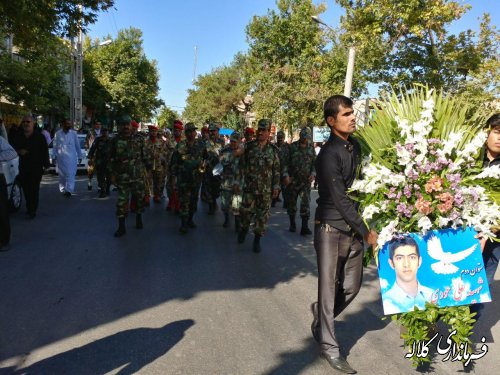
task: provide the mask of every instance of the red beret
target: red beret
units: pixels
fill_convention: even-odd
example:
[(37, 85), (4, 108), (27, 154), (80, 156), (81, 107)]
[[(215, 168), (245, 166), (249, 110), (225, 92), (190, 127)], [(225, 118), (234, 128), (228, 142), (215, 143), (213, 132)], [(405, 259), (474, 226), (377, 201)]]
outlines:
[(183, 123), (179, 120), (175, 120), (174, 123), (174, 129), (183, 130)]
[(158, 130), (158, 126), (154, 124), (150, 124), (152, 125), (148, 125), (148, 129), (153, 130)]
[(131, 124), (134, 128), (139, 128), (139, 123), (134, 120), (133, 121), (132, 119)]
[(202, 127), (201, 132), (203, 133), (207, 133), (209, 132), (209, 128), (207, 126), (203, 126), (205, 127)]
[(253, 128), (249, 127), (245, 128), (245, 133), (251, 134), (255, 134), (255, 132)]

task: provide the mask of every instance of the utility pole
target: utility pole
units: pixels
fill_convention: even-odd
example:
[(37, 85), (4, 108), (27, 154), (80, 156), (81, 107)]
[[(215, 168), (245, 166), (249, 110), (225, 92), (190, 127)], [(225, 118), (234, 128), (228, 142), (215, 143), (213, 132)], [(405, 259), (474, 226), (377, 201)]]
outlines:
[[(70, 96), (70, 120), (72, 125), (78, 130), (82, 125), (82, 97), (83, 75), (83, 46), (82, 48), (83, 35), (80, 23), (77, 37), (72, 37), (71, 40), (72, 64), (70, 81), (71, 85)], [(82, 10), (82, 5), (78, 5), (81, 12)]]
[(193, 85), (196, 79), (196, 75), (197, 59), (197, 46), (194, 46), (194, 59), (193, 74), (192, 83)]

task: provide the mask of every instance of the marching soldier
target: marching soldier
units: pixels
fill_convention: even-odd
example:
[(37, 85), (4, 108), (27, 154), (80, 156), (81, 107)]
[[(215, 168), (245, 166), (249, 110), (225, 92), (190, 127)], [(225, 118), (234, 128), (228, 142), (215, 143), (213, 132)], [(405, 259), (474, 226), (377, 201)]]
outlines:
[[(281, 188), (280, 190), (282, 194), (284, 202), (283, 207), (286, 208), (286, 201), (285, 186), (283, 183), (283, 168), (285, 164), (285, 160), (287, 159), (288, 155), (288, 150), (289, 144), (285, 142), (285, 135), (284, 131), (280, 130), (277, 134), (277, 140), (276, 145), (279, 149), (280, 167), (281, 169), (280, 174)], [(274, 207), (276, 203), (281, 201), (278, 193), (278, 197), (275, 199), (273, 199), (271, 206)]]
[(262, 119), (258, 121), (257, 136), (257, 140), (246, 143), (244, 152), (240, 159), (240, 163), (238, 171), (238, 179), (235, 183), (236, 192), (238, 192), (240, 183), (242, 192), (242, 200), (240, 212), (241, 218), (241, 229), (238, 235), (238, 242), (243, 243), (247, 234), (252, 216), (255, 215), (255, 225), (254, 234), (253, 251), (259, 253), (261, 250), (260, 240), (265, 231), (270, 211), (271, 199), (277, 197), (279, 191), (280, 169), (278, 150), (275, 145), (269, 143), (269, 136), (271, 128), (271, 121), (266, 119)]
[(286, 188), (285, 192), (287, 205), (287, 209), (290, 221), (289, 232), (296, 232), (296, 226), (295, 219), (297, 208), (297, 200), (300, 196), (300, 216), (302, 220), (301, 235), (308, 235), (312, 233), (308, 226), (308, 222), (310, 215), (310, 196), (311, 184), (315, 178), (315, 152), (312, 146), (311, 139), (311, 131), (308, 127), (304, 127), (300, 132), (300, 139), (289, 146), (288, 152), (288, 156), (282, 169)]
[(148, 197), (151, 193), (151, 187), (152, 189), (154, 203), (160, 203), (163, 192), (164, 184), (164, 172), (166, 165), (166, 148), (165, 143), (158, 135), (158, 125), (148, 125), (149, 137), (147, 141), (150, 159), (152, 164), (151, 174), (148, 177), (148, 183), (147, 185), (150, 191), (146, 193)]
[[(101, 122), (98, 120), (96, 120), (92, 129), (87, 133), (84, 145), (85, 150), (89, 150), (92, 146), (94, 142), (101, 134)], [(92, 181), (94, 174), (94, 167), (89, 165), (88, 170), (87, 168), (88, 182), (88, 191), (92, 190)]]
[(201, 178), (201, 170), (203, 167), (203, 155), (205, 151), (203, 142), (197, 138), (196, 127), (193, 123), (187, 123), (185, 129), (185, 133), (186, 139), (179, 142), (172, 156), (171, 164), (172, 182), (173, 188), (178, 194), (180, 205), (181, 228), (178, 230), (183, 234), (187, 233), (188, 227), (193, 228), (197, 228), (192, 218), (197, 209), (197, 204)]
[(206, 163), (205, 172), (203, 175), (203, 184), (205, 188), (206, 199), (209, 205), (208, 215), (212, 215), (215, 213), (216, 201), (220, 194), (220, 180), (219, 176), (213, 176), (212, 170), (219, 161), (220, 150), (225, 146), (224, 140), (219, 137), (219, 128), (215, 123), (211, 123), (208, 128), (209, 132), (209, 138), (205, 143), (205, 153), (204, 157)]
[[(174, 180), (171, 168), (171, 164), (167, 171), (167, 193), (169, 200), (166, 210), (169, 211), (173, 210), (177, 213), (181, 212), (180, 211), (180, 205), (178, 196), (178, 192), (173, 188), (173, 180)], [(176, 147), (182, 140), (183, 123), (179, 120), (175, 120), (173, 126), (173, 135), (167, 147), (172, 153), (172, 157)], [(171, 157), (169, 161), (171, 162)]]
[(145, 170), (150, 168), (149, 162), (142, 138), (132, 136), (131, 131), (131, 120), (130, 116), (124, 115), (117, 120), (119, 134), (111, 140), (110, 151), (110, 161), (109, 165), (112, 176), (113, 184), (116, 184), (119, 188), (116, 213), (119, 223), (118, 230), (114, 233), (115, 237), (121, 237), (126, 233), (125, 220), (128, 214), (128, 205), (130, 197), (136, 202), (136, 229), (143, 229), (142, 215), (144, 204), (144, 176)]
[(241, 137), (239, 133), (235, 131), (230, 135), (230, 143), (221, 150), (220, 155), (220, 162), (223, 168), (221, 176), (221, 210), (223, 211), (225, 219), (223, 226), (225, 228), (229, 226), (229, 213), (232, 208), (235, 219), (235, 230), (238, 232), (240, 228), (240, 219), (239, 212), (241, 199), (241, 195), (233, 192), (235, 173), (238, 169), (239, 157), (236, 152), (240, 147), (241, 141)]
[(97, 177), (98, 186), (100, 191), (98, 197), (103, 198), (110, 194), (111, 177), (109, 171), (108, 166), (110, 154), (110, 144), (111, 140), (108, 136), (108, 129), (104, 127), (101, 130), (101, 135), (93, 142), (88, 154), (89, 166), (94, 167)]

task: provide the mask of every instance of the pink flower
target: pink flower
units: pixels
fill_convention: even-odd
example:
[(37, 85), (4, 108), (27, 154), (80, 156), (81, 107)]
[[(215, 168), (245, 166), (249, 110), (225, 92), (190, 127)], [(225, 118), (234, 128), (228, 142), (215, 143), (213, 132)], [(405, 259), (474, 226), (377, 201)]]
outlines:
[(441, 202), (445, 202), (451, 201), (452, 204), (454, 200), (454, 197), (448, 192), (444, 192), (439, 195), (438, 198)]
[(449, 200), (444, 203), (440, 204), (437, 205), (438, 210), (442, 213), (446, 213), (446, 212), (450, 211), (453, 205), (453, 202), (450, 200)]
[(420, 197), (417, 201), (415, 205), (416, 209), (421, 213), (425, 215), (429, 215), (432, 211), (431, 202), (430, 202), (426, 200), (422, 197)]
[(434, 191), (442, 191), (442, 182), (443, 182), (441, 178), (437, 176), (433, 176), (425, 185), (425, 191), (428, 193), (430, 193)]

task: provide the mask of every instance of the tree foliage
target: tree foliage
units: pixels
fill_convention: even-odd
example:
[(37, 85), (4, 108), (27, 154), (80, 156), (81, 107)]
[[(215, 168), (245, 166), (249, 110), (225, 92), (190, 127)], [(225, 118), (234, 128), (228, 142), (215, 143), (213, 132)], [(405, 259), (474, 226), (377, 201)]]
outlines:
[(226, 117), (233, 113), (237, 113), (237, 105), (245, 96), (248, 91), (248, 86), (242, 81), (242, 70), (245, 63), (245, 56), (241, 54), (237, 54), (230, 65), (217, 68), (207, 74), (198, 76), (194, 84), (195, 88), (189, 90), (183, 117), (190, 121), (199, 124), (203, 124), (210, 121), (221, 122), (225, 122)]
[[(327, 96), (341, 92), (345, 76), (347, 56), (347, 50), (336, 37), (325, 33), (321, 27), (311, 21), (311, 17), (321, 14), (325, 9), (323, 3), (317, 6), (313, 5), (311, 0), (277, 0), (277, 11), (271, 10), (264, 16), (254, 16), (246, 31), (249, 45), (249, 57), (247, 67), (247, 79), (253, 83), (254, 107), (260, 117), (269, 117), (282, 126), (291, 129), (310, 121), (321, 122), (322, 105)], [(361, 81), (355, 81), (354, 91), (358, 93), (363, 86)]]
[(0, 34), (13, 35), (15, 45), (20, 46), (34, 46), (50, 34), (62, 36), (73, 36), (77, 35), (79, 27), (85, 30), (86, 26), (96, 21), (98, 12), (106, 10), (113, 6), (115, 0), (53, 0), (49, 1), (35, 0), (0, 0)]
[(160, 128), (170, 128), (173, 126), (173, 122), (177, 119), (179, 119), (179, 115), (178, 113), (167, 106), (162, 106), (159, 111), (157, 118), (157, 122), (158, 122)]
[(498, 58), (499, 38), (498, 33), (491, 24), (489, 15), (484, 16), (481, 25), (481, 32), (477, 34), (471, 30), (465, 30), (456, 35), (451, 34), (446, 30), (452, 22), (459, 19), (471, 6), (450, 0), (436, 0), (432, 1), (408, 0), (403, 2), (396, 0), (335, 0), (347, 10), (341, 24), (345, 30), (344, 40), (354, 44), (365, 60), (372, 62), (365, 65), (364, 73), (372, 82), (381, 84), (385, 90), (392, 86), (405, 86), (410, 87), (412, 83), (421, 83), (453, 93), (467, 92), (481, 96), (482, 100), (494, 96), (494, 90), (498, 90), (499, 68)]
[[(85, 82), (83, 98), (84, 105), (95, 109), (99, 112), (105, 111), (107, 107), (116, 112), (125, 112), (138, 119), (149, 119), (154, 111), (164, 103), (158, 98), (159, 90), (159, 74), (156, 61), (147, 59), (142, 48), (142, 31), (133, 27), (128, 29), (120, 30), (117, 37), (111, 44), (97, 48), (91, 48), (90, 40), (86, 39), (84, 47), (87, 51), (84, 56), (84, 76)], [(97, 40), (93, 46), (99, 45)]]
[(0, 91), (5, 98), (15, 104), (22, 105), (28, 110), (38, 113), (53, 113), (62, 115), (67, 114), (69, 108), (68, 83), (70, 60), (70, 51), (69, 46), (64, 40), (52, 35), (48, 35), (43, 38), (43, 43), (27, 47), (20, 47), (14, 55), (6, 53), (0, 54)]

